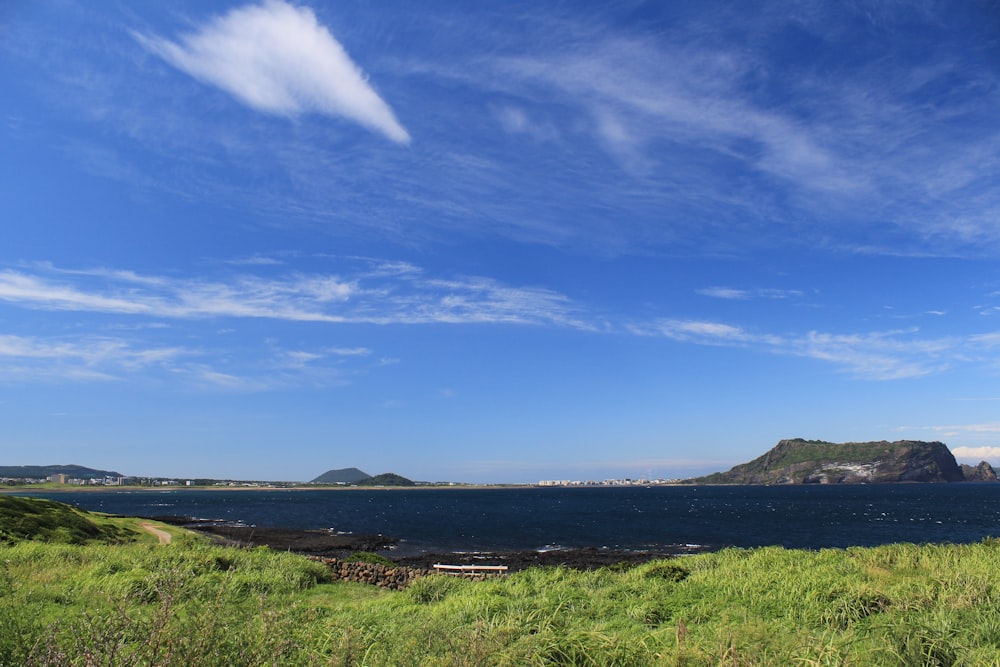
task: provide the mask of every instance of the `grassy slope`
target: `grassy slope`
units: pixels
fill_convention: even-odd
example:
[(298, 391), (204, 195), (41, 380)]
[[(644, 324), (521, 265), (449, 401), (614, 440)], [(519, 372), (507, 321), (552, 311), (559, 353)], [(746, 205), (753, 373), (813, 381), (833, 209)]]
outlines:
[(1000, 665), (1000, 541), (967, 545), (904, 545), (811, 552), (772, 548), (724, 551), (628, 568), (581, 572), (559, 569), (534, 569), (482, 583), (437, 576), (424, 578), (404, 592), (388, 592), (357, 584), (329, 583), (325, 567), (296, 555), (271, 551), (226, 549), (182, 538), (166, 548), (148, 544), (61, 544), (27, 540), (0, 546), (0, 665), (465, 665), (479, 667), (493, 665)]
[(74, 544), (82, 544), (93, 541), (108, 542), (127, 541), (130, 536), (127, 530), (111, 522), (65, 504), (41, 499), (11, 496), (0, 496), (0, 542), (14, 542), (22, 540), (33, 540)]
[[(141, 541), (157, 543), (157, 538), (151, 535), (140, 526), (141, 520), (134, 518), (116, 517), (87, 512), (66, 504), (39, 498), (11, 496), (0, 494), (0, 544), (13, 544), (24, 540), (53, 543), (72, 544), (104, 543), (119, 544)], [(185, 531), (157, 523), (156, 527), (179, 537), (184, 535)]]
[[(886, 456), (898, 456), (900, 452), (916, 449), (925, 450), (940, 444), (914, 441), (850, 443), (830, 443), (819, 441), (811, 441), (795, 440), (793, 446), (787, 447), (778, 455), (772, 457), (769, 463), (771, 468), (783, 467), (806, 462), (832, 463), (841, 462), (870, 462), (879, 460)], [(760, 461), (766, 457), (760, 457)]]
[(809, 552), (778, 549), (732, 550), (649, 564), (622, 571), (579, 572), (562, 569), (533, 569), (502, 579), (476, 583), (434, 575), (399, 593), (355, 584), (327, 583), (324, 567), (295, 555), (265, 550), (233, 550), (190, 543), (168, 546), (54, 545), (26, 542), (0, 548), (0, 664), (313, 665), (748, 665), (849, 664), (863, 665), (1000, 664), (1000, 544), (991, 541), (972, 545), (894, 545), (876, 548)]

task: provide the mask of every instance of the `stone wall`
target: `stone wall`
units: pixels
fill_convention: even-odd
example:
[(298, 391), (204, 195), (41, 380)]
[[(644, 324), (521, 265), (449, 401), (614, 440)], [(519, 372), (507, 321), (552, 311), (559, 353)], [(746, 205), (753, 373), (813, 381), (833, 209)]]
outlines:
[(335, 558), (317, 557), (311, 558), (328, 566), (333, 580), (358, 582), (394, 590), (400, 590), (404, 589), (417, 579), (428, 575), (447, 576), (461, 576), (467, 579), (481, 581), (500, 575), (499, 573), (481, 572), (457, 575), (440, 573), (434, 570), (401, 566), (391, 566), (359, 562), (350, 562)]
[(389, 566), (377, 564), (358, 562), (348, 562), (340, 559), (332, 558), (317, 557), (313, 559), (326, 564), (331, 573), (333, 579), (337, 580), (364, 583), (394, 590), (401, 590), (405, 588), (416, 579), (433, 573), (427, 570), (402, 566)]

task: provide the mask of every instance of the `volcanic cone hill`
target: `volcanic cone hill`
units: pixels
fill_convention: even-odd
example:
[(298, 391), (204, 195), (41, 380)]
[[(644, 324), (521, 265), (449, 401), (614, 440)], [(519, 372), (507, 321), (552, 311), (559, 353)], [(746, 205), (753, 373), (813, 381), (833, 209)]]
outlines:
[(357, 468), (350, 468), (329, 470), (311, 481), (314, 484), (354, 484), (371, 478), (371, 476)]
[[(688, 483), (707, 484), (775, 485), (780, 484), (831, 484), (909, 482), (945, 482), (964, 481), (966, 478), (950, 450), (941, 442), (912, 441), (848, 443), (839, 444), (815, 440), (791, 439), (781, 441), (767, 453), (750, 462), (738, 465), (727, 471), (687, 480)], [(982, 479), (989, 476), (984, 468), (976, 468)]]
[(381, 487), (394, 486), (415, 486), (416, 482), (394, 473), (384, 473), (372, 476), (356, 468), (329, 470), (313, 480), (312, 484), (333, 484), (351, 486)]

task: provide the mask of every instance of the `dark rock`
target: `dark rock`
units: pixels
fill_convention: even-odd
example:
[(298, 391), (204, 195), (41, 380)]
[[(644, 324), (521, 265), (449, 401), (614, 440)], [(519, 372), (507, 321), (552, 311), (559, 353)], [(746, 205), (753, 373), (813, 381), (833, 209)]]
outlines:
[(276, 550), (323, 556), (346, 556), (358, 551), (374, 552), (388, 549), (397, 543), (398, 539), (377, 535), (343, 535), (324, 530), (311, 530), (276, 528), (266, 528), (250, 526), (236, 526), (213, 522), (200, 522), (192, 519), (190, 523), (181, 522), (179, 517), (171, 517), (171, 523), (211, 536), (216, 542), (229, 546), (247, 547), (266, 546)]
[(603, 567), (621, 567), (711, 550), (707, 548), (679, 545), (674, 548), (657, 551), (628, 551), (609, 549), (600, 549), (591, 547), (542, 551), (500, 551), (488, 553), (434, 553), (392, 558), (400, 565), (420, 569), (431, 569), (436, 562), (457, 565), (507, 565), (510, 573), (533, 567), (563, 567), (581, 570), (591, 570)]
[(981, 461), (978, 465), (974, 467), (966, 464), (960, 466), (966, 481), (989, 482), (997, 481), (997, 475), (995, 471), (989, 463), (985, 461)]

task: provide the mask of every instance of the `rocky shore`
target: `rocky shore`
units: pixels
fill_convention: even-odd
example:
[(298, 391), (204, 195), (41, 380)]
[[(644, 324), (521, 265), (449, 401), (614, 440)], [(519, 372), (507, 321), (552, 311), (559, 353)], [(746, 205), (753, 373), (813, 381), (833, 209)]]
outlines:
[(497, 551), (481, 553), (432, 553), (413, 556), (390, 557), (396, 564), (419, 568), (431, 568), (436, 562), (459, 565), (481, 565), (485, 564), (506, 565), (511, 573), (531, 567), (554, 567), (559, 566), (582, 570), (588, 570), (621, 565), (630, 565), (709, 550), (704, 548), (679, 545), (673, 548), (654, 551), (632, 551), (596, 548), (592, 547), (556, 549), (543, 551)]
[(205, 534), (217, 543), (228, 546), (247, 547), (266, 546), (276, 550), (289, 551), (306, 555), (336, 558), (346, 556), (358, 551), (381, 552), (396, 544), (398, 540), (378, 535), (343, 535), (324, 530), (308, 530), (234, 525), (219, 521), (205, 521), (188, 517), (168, 516), (153, 516), (148, 518)]
[(534, 551), (444, 552), (398, 555), (393, 554), (392, 547), (398, 543), (398, 539), (377, 535), (344, 535), (322, 530), (303, 530), (229, 525), (223, 522), (207, 521), (175, 516), (157, 516), (148, 518), (197, 531), (210, 537), (219, 544), (241, 547), (267, 546), (272, 549), (331, 559), (343, 559), (358, 551), (379, 553), (402, 567), (429, 570), (436, 563), (463, 565), (506, 565), (511, 572), (538, 566), (560, 566), (583, 570), (627, 564), (634, 564), (709, 550), (703, 547), (680, 545), (653, 551), (629, 551), (588, 547)]

